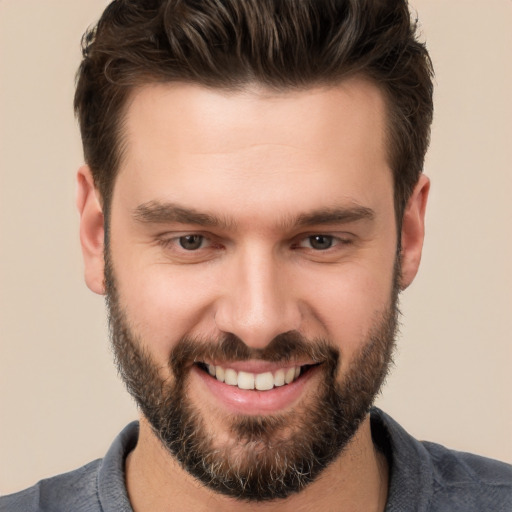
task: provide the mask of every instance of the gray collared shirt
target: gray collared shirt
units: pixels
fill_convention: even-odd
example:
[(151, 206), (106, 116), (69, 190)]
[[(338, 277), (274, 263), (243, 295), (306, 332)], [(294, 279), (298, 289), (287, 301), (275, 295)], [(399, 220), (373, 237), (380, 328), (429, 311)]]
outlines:
[[(512, 512), (512, 466), (498, 461), (466, 453), (453, 451), (437, 444), (417, 441), (392, 419), (377, 408), (371, 410), (372, 433), (376, 446), (387, 456), (390, 467), (390, 484), (386, 512)], [(124, 481), (124, 463), (126, 456), (135, 446), (138, 438), (138, 422), (132, 422), (118, 435), (104, 458), (92, 462), (74, 471), (41, 481), (29, 489), (0, 498), (0, 512), (132, 512)]]

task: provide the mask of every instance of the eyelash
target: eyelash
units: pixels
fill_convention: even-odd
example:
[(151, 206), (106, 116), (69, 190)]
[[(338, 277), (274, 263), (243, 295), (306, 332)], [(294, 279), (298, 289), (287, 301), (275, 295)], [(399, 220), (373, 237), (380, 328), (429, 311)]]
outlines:
[[(325, 252), (340, 246), (346, 246), (351, 244), (352, 240), (333, 235), (321, 233), (317, 233), (312, 235), (308, 235), (300, 239), (300, 241), (296, 244), (294, 244), (293, 248), (298, 248), (311, 249), (317, 252)], [(316, 248), (312, 246), (317, 242), (312, 243), (314, 238), (319, 239), (327, 239), (330, 243), (328, 247), (322, 248)], [(309, 247), (304, 247), (302, 244), (305, 243), (309, 243)], [(317, 243), (321, 243), (321, 241)]]
[(179, 250), (185, 252), (194, 253), (201, 249), (204, 249), (204, 247), (199, 247), (194, 250), (187, 250), (180, 244), (180, 240), (184, 239), (188, 237), (201, 237), (201, 246), (205, 241), (209, 241), (208, 247), (214, 244), (211, 238), (199, 233), (188, 233), (177, 237), (167, 238), (159, 238), (158, 242), (162, 247), (166, 248), (170, 248), (173, 246)]
[[(337, 247), (350, 245), (354, 242), (349, 238), (332, 235), (319, 232), (295, 238), (298, 240), (290, 245), (293, 250), (301, 250), (299, 249), (311, 250), (316, 253), (329, 252)], [(159, 238), (158, 243), (165, 248), (172, 248), (181, 252), (192, 254), (204, 249), (208, 249), (216, 246), (221, 249), (222, 244), (216, 244), (212, 238), (200, 233), (189, 233), (169, 238)], [(201, 245), (195, 249), (186, 249), (180, 242), (188, 237), (201, 237)], [(325, 238), (329, 239), (330, 243), (329, 247), (323, 248), (313, 248), (311, 243), (314, 238)], [(303, 243), (309, 243), (309, 247), (304, 247)], [(206, 241), (207, 243), (206, 247), (203, 246)]]

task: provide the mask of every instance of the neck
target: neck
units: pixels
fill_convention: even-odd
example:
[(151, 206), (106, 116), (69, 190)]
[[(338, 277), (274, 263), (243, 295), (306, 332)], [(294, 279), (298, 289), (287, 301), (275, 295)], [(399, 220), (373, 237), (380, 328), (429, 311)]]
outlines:
[(141, 417), (139, 439), (136, 447), (128, 456), (126, 462), (126, 482), (128, 494), (134, 512), (164, 512), (171, 511), (181, 512), (192, 510), (214, 512), (276, 511), (283, 512), (298, 512), (313, 510), (363, 512), (380, 512), (384, 510), (387, 498), (388, 482), (388, 466), (385, 456), (376, 450), (372, 441), (369, 417), (368, 415), (354, 437), (339, 457), (325, 469), (317, 479), (300, 492), (285, 499), (262, 503), (244, 502), (218, 494), (206, 488), (182, 468), (162, 445), (145, 419)]

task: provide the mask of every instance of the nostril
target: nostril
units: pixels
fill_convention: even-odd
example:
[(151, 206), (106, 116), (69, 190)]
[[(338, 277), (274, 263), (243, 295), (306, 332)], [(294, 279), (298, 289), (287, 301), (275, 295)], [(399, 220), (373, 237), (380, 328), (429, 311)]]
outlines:
[(258, 316), (254, 315), (236, 315), (230, 316), (224, 313), (216, 315), (215, 320), (216, 326), (220, 332), (232, 335), (242, 340), (247, 347), (254, 349), (264, 349), (276, 338), (288, 332), (300, 330), (300, 321), (295, 321), (288, 318), (283, 314), (279, 314), (272, 312), (271, 314)]

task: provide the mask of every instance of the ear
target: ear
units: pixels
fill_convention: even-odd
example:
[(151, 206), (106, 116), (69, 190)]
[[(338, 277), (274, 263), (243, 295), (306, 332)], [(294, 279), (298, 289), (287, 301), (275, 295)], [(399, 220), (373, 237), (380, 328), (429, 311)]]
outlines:
[(83, 166), (78, 170), (77, 177), (77, 186), (76, 203), (80, 216), (80, 239), (84, 263), (84, 271), (86, 284), (92, 291), (98, 294), (105, 294), (104, 279), (104, 218), (102, 208), (99, 197), (99, 193), (95, 187), (91, 171), (88, 166)]
[(401, 242), (401, 278), (400, 285), (402, 290), (408, 287), (412, 282), (418, 270), (421, 258), (425, 229), (425, 212), (430, 186), (430, 181), (428, 177), (422, 174), (419, 179), (409, 199), (405, 209), (402, 221)]

